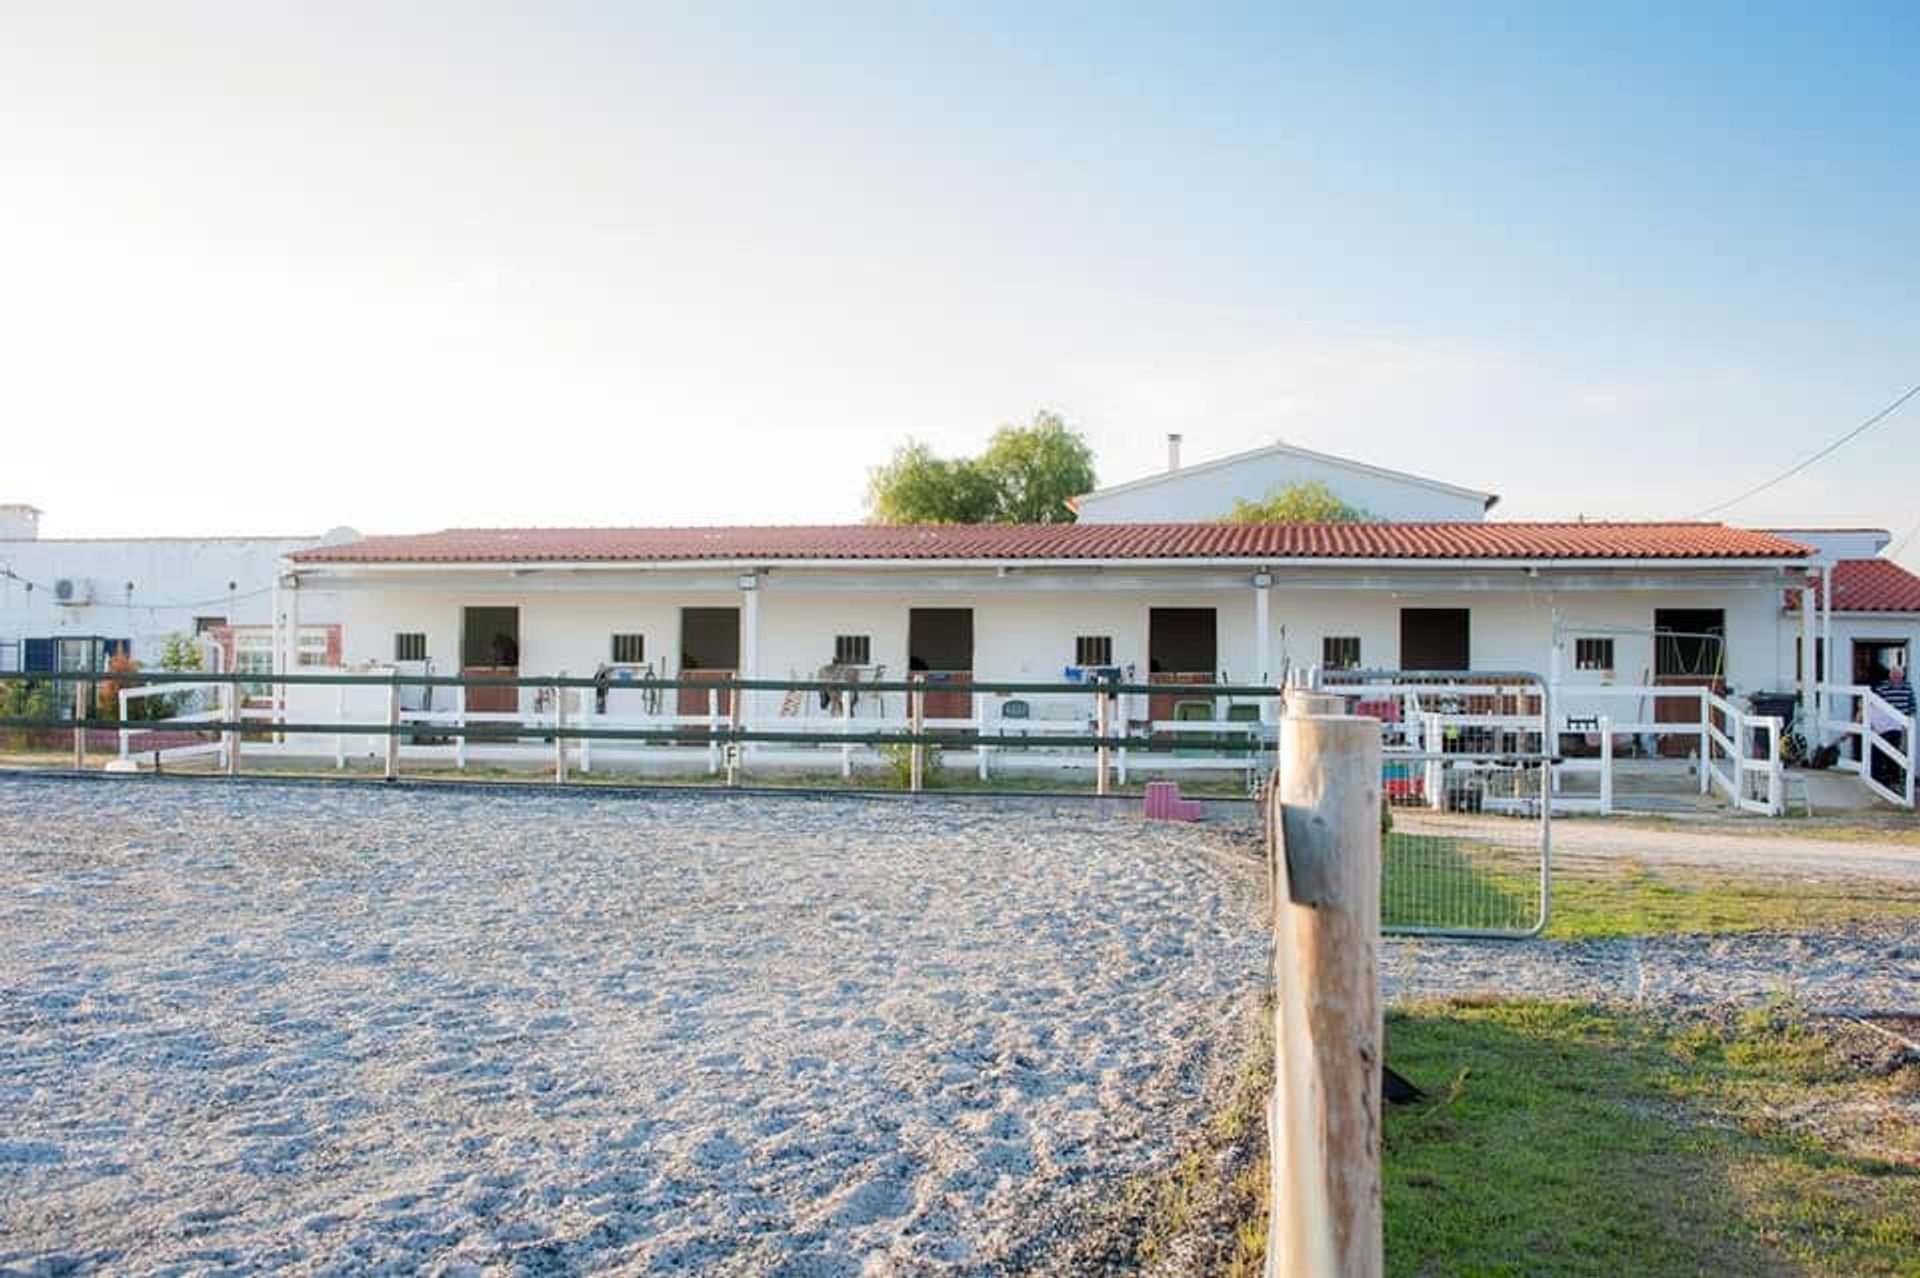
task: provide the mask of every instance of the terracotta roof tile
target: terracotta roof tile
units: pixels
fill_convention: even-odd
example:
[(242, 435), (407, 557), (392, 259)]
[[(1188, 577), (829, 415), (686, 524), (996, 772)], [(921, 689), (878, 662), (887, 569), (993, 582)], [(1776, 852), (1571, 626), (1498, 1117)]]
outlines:
[(1227, 558), (1254, 561), (1300, 559), (1422, 560), (1444, 559), (1604, 560), (1611, 559), (1794, 559), (1809, 555), (1808, 548), (1775, 535), (1718, 524), (1588, 523), (1376, 523), (1235, 525), (1210, 523), (1013, 525), (454, 529), (425, 534), (376, 537), (297, 553), (301, 563), (497, 563), (854, 560), (1118, 560)]
[[(1920, 612), (1920, 577), (1890, 559), (1842, 559), (1835, 563), (1832, 574), (1834, 594), (1833, 606), (1836, 611), (1863, 612)], [(1822, 592), (1816, 582), (1815, 596), (1818, 601)], [(1797, 607), (1797, 599), (1790, 599), (1790, 604)]]

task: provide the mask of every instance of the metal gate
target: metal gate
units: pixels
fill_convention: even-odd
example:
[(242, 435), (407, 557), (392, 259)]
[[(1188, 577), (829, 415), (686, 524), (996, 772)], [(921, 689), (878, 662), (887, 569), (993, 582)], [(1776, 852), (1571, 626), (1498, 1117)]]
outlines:
[(1523, 672), (1342, 671), (1321, 674), (1322, 690), (1349, 698), (1354, 712), (1379, 719), (1383, 729), (1382, 826), (1382, 924), (1387, 933), (1516, 938), (1537, 935), (1547, 924), (1551, 901), (1550, 706), (1547, 685), (1539, 675)]

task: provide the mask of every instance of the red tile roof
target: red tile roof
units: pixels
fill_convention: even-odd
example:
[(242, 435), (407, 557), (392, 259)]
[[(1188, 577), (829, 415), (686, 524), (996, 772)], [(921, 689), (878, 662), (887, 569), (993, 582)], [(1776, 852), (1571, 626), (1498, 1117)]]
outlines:
[[(1920, 612), (1920, 577), (1890, 559), (1843, 559), (1835, 563), (1832, 574), (1834, 594), (1833, 606), (1836, 611), (1865, 612)], [(1817, 583), (1814, 596), (1819, 600), (1821, 592)], [(1797, 599), (1790, 598), (1790, 605), (1797, 607)]]
[(1259, 561), (1298, 559), (1420, 560), (1799, 559), (1811, 553), (1806, 547), (1775, 535), (1717, 524), (1587, 523), (1381, 523), (1237, 525), (1213, 523), (891, 526), (873, 525), (733, 527), (454, 529), (427, 534), (371, 537), (343, 545), (315, 548), (292, 556), (300, 563), (498, 563), (867, 560), (1125, 560), (1226, 558)]

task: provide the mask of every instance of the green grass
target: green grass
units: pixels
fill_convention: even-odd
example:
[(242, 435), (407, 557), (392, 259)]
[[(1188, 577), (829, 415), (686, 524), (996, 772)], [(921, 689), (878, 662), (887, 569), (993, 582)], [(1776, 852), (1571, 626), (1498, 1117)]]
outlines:
[(1790, 879), (1737, 878), (1723, 872), (1679, 867), (1654, 868), (1629, 860), (1603, 870), (1560, 871), (1554, 875), (1552, 916), (1546, 936), (1563, 939), (1610, 937), (1680, 932), (1710, 934), (1763, 930), (1792, 930), (1889, 919), (1920, 919), (1920, 890), (1894, 883), (1813, 882)]
[(1386, 1251), (1390, 1275), (1661, 1275), (1801, 1273), (1845, 1275), (1920, 1275), (1920, 1139), (1910, 1122), (1892, 1139), (1876, 1127), (1871, 1154), (1806, 1133), (1792, 1116), (1842, 1106), (1911, 1105), (1920, 1098), (1914, 1069), (1889, 1078), (1860, 1077), (1820, 1032), (1789, 1015), (1765, 1011), (1728, 1025), (1667, 1025), (1569, 1003), (1514, 1002), (1475, 1006), (1424, 1007), (1392, 1013), (1388, 1023), (1389, 1059), (1436, 1098), (1389, 1114), (1385, 1136)]
[[(1886, 920), (1920, 920), (1920, 888), (1896, 883), (1766, 877), (1740, 878), (1722, 871), (1682, 866), (1653, 867), (1629, 857), (1608, 865), (1585, 860), (1576, 867), (1556, 867), (1552, 880), (1552, 906), (1545, 937), (1563, 940), (1608, 938), (1667, 933), (1720, 934), (1748, 931), (1793, 930)], [(1385, 924), (1523, 928), (1536, 917), (1537, 873), (1509, 848), (1491, 848), (1468, 840), (1390, 834), (1386, 837), (1381, 909)]]

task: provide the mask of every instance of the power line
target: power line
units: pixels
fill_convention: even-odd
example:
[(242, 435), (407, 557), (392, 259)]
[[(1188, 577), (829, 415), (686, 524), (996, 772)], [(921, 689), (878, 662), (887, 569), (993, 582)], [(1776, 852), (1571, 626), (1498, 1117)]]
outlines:
[(1698, 519), (1722, 511), (1764, 491), (1800, 473), (1892, 415), (1908, 402), (1920, 394), (1920, 383), (1917, 383), (1881, 410), (1807, 458), (1780, 474), (1743, 492), (1737, 496), (1689, 515), (1687, 519)]
[(1900, 555), (1913, 540), (1916, 534), (1920, 534), (1920, 518), (1914, 523), (1892, 548), (1887, 557), (1894, 560), (1898, 559)]
[[(105, 607), (132, 607), (146, 609), (180, 609), (211, 606), (269, 594), (274, 587), (268, 585), (221, 594), (216, 597), (197, 600), (175, 601), (136, 599), (131, 594), (124, 600), (115, 601), (96, 599), (89, 601), (90, 606)], [(25, 585), (31, 590), (42, 591), (52, 596), (54, 592), (51, 584), (25, 577), (0, 564), (0, 577)]]

